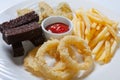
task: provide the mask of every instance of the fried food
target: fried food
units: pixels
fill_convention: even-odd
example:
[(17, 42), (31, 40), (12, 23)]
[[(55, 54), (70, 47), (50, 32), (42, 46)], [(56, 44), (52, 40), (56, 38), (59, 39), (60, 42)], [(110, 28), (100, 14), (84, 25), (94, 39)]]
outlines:
[[(69, 73), (71, 72), (66, 68), (66, 64), (65, 66), (64, 64), (61, 60), (59, 55), (60, 55), (58, 51), (57, 50), (58, 44), (59, 46), (59, 41), (57, 40), (51, 40), (53, 41), (48, 41), (41, 46), (38, 50), (36, 55), (37, 63), (38, 61), (39, 70), (45, 77), (46, 75), (46, 78), (53, 80), (68, 80), (72, 78), (73, 73)], [(45, 53), (47, 53), (54, 58), (55, 58), (56, 62), (57, 61), (53, 67), (49, 67), (46, 63), (44, 57), (45, 57)]]
[(4, 30), (3, 36), (3, 40), (8, 44), (11, 44), (24, 41), (26, 40), (30, 40), (35, 38), (37, 36), (41, 35), (42, 37), (42, 32), (38, 23), (36, 22), (31, 22), (31, 23), (20, 26), (15, 28)]
[[(50, 6), (50, 5), (43, 1), (42, 0), (39, 4), (38, 9), (39, 7), (39, 13), (38, 11), (39, 17), (39, 23), (40, 23), (46, 18), (50, 16), (63, 16), (69, 18), (71, 21), (73, 18), (73, 13), (71, 7), (69, 6), (70, 5), (65, 2), (62, 2), (58, 4), (58, 5), (55, 9)], [(17, 12), (18, 16), (21, 16), (32, 11), (35, 11), (33, 9), (25, 8), (21, 9), (18, 9)]]
[(55, 14), (55, 15), (64, 16), (70, 19), (71, 21), (73, 18), (73, 14), (71, 9), (69, 5), (65, 2), (60, 2), (62, 3), (59, 3), (56, 9)]
[(38, 70), (37, 61), (36, 63), (35, 56), (36, 54), (38, 49), (40, 48), (38, 47), (35, 48), (29, 52), (27, 56), (25, 57), (24, 61), (24, 65), (25, 69), (35, 75), (40, 77), (43, 76)]
[(0, 29), (3, 34), (4, 30), (15, 28), (29, 23), (34, 22), (38, 22), (39, 20), (39, 18), (38, 13), (37, 15), (35, 11), (33, 11), (31, 12), (26, 14), (22, 16), (20, 16), (16, 18), (9, 21), (4, 22), (1, 24), (0, 25)]
[(67, 3), (63, 2), (59, 3), (56, 9), (53, 9), (50, 5), (43, 1), (39, 3), (40, 15), (40, 21), (38, 22), (42, 23), (40, 22), (47, 17), (52, 16), (63, 16), (69, 18), (71, 21), (73, 19), (73, 15), (72, 11), (70, 7)]
[(52, 16), (50, 15), (54, 15), (54, 11), (52, 7), (45, 2), (43, 1), (42, 0), (39, 4), (40, 16), (39, 14), (40, 18), (39, 22), (41, 23), (41, 21), (47, 17)]
[[(65, 61), (66, 66), (71, 69), (74, 73), (78, 73), (78, 71), (83, 70), (87, 70), (91, 68), (92, 67), (94, 67), (94, 65), (91, 54), (91, 51), (89, 47), (85, 41), (86, 40), (84, 40), (79, 37), (79, 38), (76, 36), (67, 36), (63, 38), (60, 42), (59, 46), (58, 47), (58, 51), (60, 51), (60, 55), (62, 60), (63, 60), (64, 63)], [(83, 61), (84, 62), (80, 63), (76, 60), (76, 56), (75, 51), (71, 54), (69, 50), (69, 47), (72, 46), (76, 48), (77, 48), (78, 52), (77, 54), (80, 55), (80, 53), (83, 57)]]
[[(118, 31), (118, 23), (114, 21), (109, 19), (109, 18), (105, 16), (97, 10), (93, 8), (85, 12), (83, 9), (78, 9), (75, 14), (76, 14), (75, 18), (73, 20), (74, 28), (73, 32), (74, 30), (74, 35), (76, 35), (82, 38), (87, 42), (91, 49), (94, 57), (95, 61), (99, 62), (101, 64), (105, 64), (109, 62), (110, 62), (111, 59), (115, 53), (116, 49), (117, 50), (119, 43), (120, 43), (119, 38), (117, 35)], [(114, 50), (113, 47), (113, 41), (114, 43)], [(107, 49), (110, 48), (109, 50)]]
[(22, 16), (20, 16), (16, 18), (9, 21), (4, 22), (1, 24), (0, 25), (0, 32), (1, 30), (3, 40), (9, 45), (11, 45), (14, 53), (13, 54), (14, 58), (15, 57), (23, 56), (24, 54), (24, 49), (22, 43), (24, 41), (28, 40), (32, 42), (34, 44), (32, 45), (38, 46), (43, 43), (45, 39), (43, 33), (42, 35), (42, 30), (39, 24), (38, 25), (39, 17), (36, 13), (37, 12), (33, 11), (31, 12), (26, 14)]
[[(81, 39), (76, 36), (66, 36), (61, 40), (57, 40), (55, 39), (49, 40), (42, 45), (41, 46), (38, 50), (37, 49), (33, 50), (25, 59), (24, 61), (24, 65), (28, 71), (32, 72), (32, 73), (37, 75), (42, 74), (42, 75), (45, 79), (56, 80), (71, 80), (76, 77), (76, 76), (81, 70), (85, 70), (85, 74), (82, 75), (82, 77), (86, 76), (91, 72), (93, 71), (94, 64), (91, 55), (91, 51), (89, 47), (84, 40)], [(48, 54), (51, 58), (55, 59), (55, 62), (51, 65), (53, 66), (48, 65), (46, 60), (45, 58)], [(71, 45), (75, 45), (73, 47), (77, 48), (80, 53), (78, 53), (78, 55), (81, 54), (82, 56), (82, 58), (80, 58), (77, 60), (76, 55), (74, 51), (71, 47)], [(79, 60), (79, 59), (82, 59), (84, 61), (80, 63), (76, 62), (81, 60)], [(74, 39), (74, 40), (71, 39), (75, 38)], [(36, 50), (38, 51), (36, 53)]]
[(27, 8), (23, 8), (25, 9), (18, 9), (17, 12), (18, 16), (22, 16), (33, 11), (34, 10)]

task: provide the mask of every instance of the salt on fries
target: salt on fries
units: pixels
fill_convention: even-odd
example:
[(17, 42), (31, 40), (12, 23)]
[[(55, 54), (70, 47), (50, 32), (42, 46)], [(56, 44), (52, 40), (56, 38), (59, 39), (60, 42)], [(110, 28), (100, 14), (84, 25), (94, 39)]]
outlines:
[[(50, 40), (49, 40), (42, 45), (41, 46), (35, 54), (33, 56), (33, 52), (28, 55), (25, 59), (24, 62), (24, 66), (28, 69), (26, 70), (32, 71), (33, 74), (42, 74), (42, 75), (45, 79), (54, 80), (71, 80), (77, 76), (77, 74), (83, 70), (86, 71), (79, 77), (76, 78), (84, 78), (85, 77), (93, 71), (94, 67), (94, 63), (92, 59), (91, 52), (91, 51), (89, 47), (85, 41), (83, 39), (79, 38), (76, 36), (68, 35), (70, 36), (65, 36), (63, 39), (59, 40), (54, 39)], [(48, 65), (45, 59), (46, 54), (50, 55), (51, 56), (57, 61), (51, 66)], [(79, 50), (80, 53), (76, 53), (79, 55), (81, 54), (83, 56), (81, 56), (83, 60), (82, 59), (79, 63), (80, 59), (78, 59), (79, 61), (76, 60), (76, 55), (72, 47), (73, 47)], [(30, 69), (32, 70), (29, 70)]]
[(93, 8), (85, 12), (83, 9), (79, 9), (75, 12), (76, 16), (73, 19), (74, 28), (73, 30), (74, 34), (82, 38), (87, 42), (91, 49), (94, 56), (95, 61), (99, 62), (101, 64), (105, 64), (109, 62), (110, 62), (110, 61), (113, 56), (115, 52), (118, 47), (119, 41), (119, 37), (117, 36), (118, 28), (118, 23), (112, 20), (111, 20), (105, 16), (97, 10)]

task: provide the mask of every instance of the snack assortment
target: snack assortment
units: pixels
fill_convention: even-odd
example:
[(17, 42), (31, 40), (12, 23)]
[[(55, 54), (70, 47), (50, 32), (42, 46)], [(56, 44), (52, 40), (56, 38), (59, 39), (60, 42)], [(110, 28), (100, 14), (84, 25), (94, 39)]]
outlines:
[[(23, 64), (26, 70), (39, 77), (43, 77), (46, 80), (78, 80), (82, 79), (87, 76), (92, 72), (94, 71), (94, 67), (95, 67), (94, 61), (95, 61), (101, 64), (106, 64), (110, 62), (116, 51), (120, 42), (118, 35), (117, 37), (118, 29), (118, 23), (112, 20), (111, 20), (95, 9), (93, 8), (89, 10), (85, 11), (85, 10), (81, 8), (75, 11), (75, 13), (72, 10), (68, 4), (64, 2), (59, 3), (57, 7), (54, 10), (50, 5), (43, 1), (37, 4), (39, 4), (39, 12), (37, 13), (32, 9), (26, 8), (17, 10), (18, 17), (7, 22), (0, 24), (0, 31), (2, 35), (3, 40), (9, 45), (13, 45), (12, 46), (15, 58), (16, 57), (24, 55), (24, 49), (22, 43), (22, 41), (30, 40), (35, 46), (35, 48), (28, 53), (24, 60), (24, 64)], [(41, 22), (46, 18), (50, 16), (62, 16), (66, 17), (72, 21), (73, 25), (73, 34), (67, 35), (60, 39), (54, 39), (54, 38), (45, 41), (45, 37), (41, 27)], [(60, 33), (64, 33), (68, 31), (70, 26), (59, 22), (57, 22), (45, 27), (46, 32), (47, 31), (51, 31), (54, 35), (55, 34), (59, 35)], [(48, 65), (46, 58), (46, 56), (50, 58), (54, 59), (54, 63), (52, 65)], [(77, 76), (80, 74), (82, 74), (81, 76)], [(83, 75), (82, 73), (84, 70)], [(75, 15), (73, 16), (74, 13)]]
[(118, 30), (118, 23), (114, 21), (111, 20), (95, 9), (93, 8), (87, 11), (85, 11), (81, 8), (82, 9), (78, 9), (75, 14), (76, 14), (76, 15), (73, 20), (74, 28), (74, 34), (82, 38), (87, 42), (91, 49), (93, 54), (92, 55), (94, 56), (94, 60), (101, 64), (105, 64), (109, 62), (110, 62), (111, 58), (114, 56), (115, 52), (118, 47), (120, 40), (119, 42), (119, 37), (117, 36)]

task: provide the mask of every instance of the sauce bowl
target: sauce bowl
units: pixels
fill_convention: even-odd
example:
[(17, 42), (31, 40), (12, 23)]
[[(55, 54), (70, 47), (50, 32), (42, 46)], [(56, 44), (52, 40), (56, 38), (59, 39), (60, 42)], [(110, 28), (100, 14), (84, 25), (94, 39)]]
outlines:
[[(60, 39), (65, 36), (68, 35), (72, 34), (73, 29), (73, 25), (71, 21), (71, 20), (68, 19), (68, 18), (60, 16), (51, 16), (43, 20), (41, 24), (43, 32), (47, 40), (48, 39), (55, 38), (56, 39)], [(67, 32), (61, 33), (54, 33), (46, 30), (46, 28), (49, 24), (50, 25), (55, 23), (63, 23), (67, 25), (68, 25), (69, 29)]]

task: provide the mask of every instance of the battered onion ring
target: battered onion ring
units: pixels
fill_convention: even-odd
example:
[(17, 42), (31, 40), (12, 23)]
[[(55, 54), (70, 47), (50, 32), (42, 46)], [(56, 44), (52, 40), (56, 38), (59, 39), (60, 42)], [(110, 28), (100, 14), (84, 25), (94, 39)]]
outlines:
[[(67, 67), (71, 69), (72, 71), (77, 73), (78, 72), (81, 70), (87, 70), (91, 68), (92, 66), (93, 68), (94, 63), (91, 56), (91, 51), (89, 47), (86, 42), (82, 39), (76, 36), (65, 36), (60, 42), (58, 47), (58, 51), (60, 51), (60, 57), (63, 61), (64, 62), (65, 62)], [(82, 54), (84, 58), (84, 62), (83, 63), (79, 63), (74, 59), (72, 57), (69, 53), (68, 47), (66, 46), (73, 46), (77, 48), (79, 49), (77, 50), (81, 50), (79, 51), (83, 52), (78, 54)]]
[[(36, 56), (36, 58), (35, 58), (38, 64), (39, 70), (47, 79), (54, 80), (69, 80), (73, 77), (73, 73), (71, 73), (67, 68), (66, 70), (66, 66), (65, 63), (62, 62), (59, 57), (60, 57), (59, 54), (59, 52), (57, 50), (58, 44), (59, 46), (59, 41), (57, 40), (52, 40), (45, 42), (38, 50)], [(48, 66), (46, 62), (45, 63), (45, 58), (44, 58), (46, 53), (47, 53), (56, 59), (57, 63), (52, 67)]]

